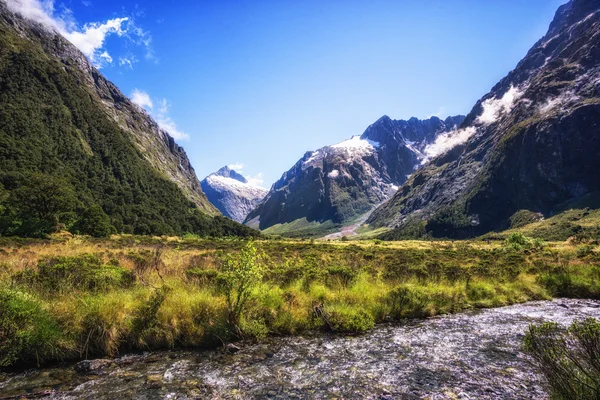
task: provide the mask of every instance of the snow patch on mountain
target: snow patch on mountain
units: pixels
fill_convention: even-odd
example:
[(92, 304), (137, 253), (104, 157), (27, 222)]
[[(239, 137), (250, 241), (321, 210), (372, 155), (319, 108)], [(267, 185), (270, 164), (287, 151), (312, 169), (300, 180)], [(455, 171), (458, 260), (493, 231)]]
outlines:
[(202, 188), (208, 199), (225, 216), (242, 223), (246, 217), (266, 195), (268, 191), (245, 178), (245, 177), (228, 167), (224, 167), (205, 178), (201, 183)]
[(339, 174), (339, 170), (335, 170), (336, 169), (332, 170), (332, 171), (328, 173), (328, 177), (334, 179), (338, 177), (340, 173)]

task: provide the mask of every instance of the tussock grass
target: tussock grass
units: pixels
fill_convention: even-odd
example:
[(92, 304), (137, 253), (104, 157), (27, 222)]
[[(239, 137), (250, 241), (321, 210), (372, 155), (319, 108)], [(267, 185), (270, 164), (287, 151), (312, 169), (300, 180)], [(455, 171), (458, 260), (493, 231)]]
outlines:
[(292, 240), (256, 240), (249, 251), (246, 242), (234, 239), (204, 239), (192, 236), (177, 238), (142, 237), (122, 235), (103, 240), (78, 237), (41, 241), (3, 239), (0, 248), (0, 365), (118, 355), (128, 351), (185, 347), (211, 347), (242, 338), (259, 340), (267, 335), (290, 335), (321, 331), (359, 334), (381, 322), (451, 313), (473, 308), (493, 307), (560, 296), (600, 298), (600, 253), (594, 244), (545, 243), (517, 235), (502, 242), (438, 242), (412, 241), (384, 243), (379, 241), (335, 242)]

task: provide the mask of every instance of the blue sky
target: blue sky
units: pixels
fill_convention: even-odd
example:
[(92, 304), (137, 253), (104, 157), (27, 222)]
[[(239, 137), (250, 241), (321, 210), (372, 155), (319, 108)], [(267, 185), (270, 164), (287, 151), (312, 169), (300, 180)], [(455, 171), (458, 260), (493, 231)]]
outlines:
[(228, 1), (148, 1), (140, 3), (105, 0), (71, 0), (50, 2), (37, 0), (10, 0), (32, 8), (39, 6), (101, 67), (101, 71), (126, 94), (142, 102), (162, 125), (173, 131), (185, 148), (200, 179), (226, 164), (243, 163), (243, 173), (268, 187), (298, 160), (304, 153), (363, 132), (366, 127), (384, 114), (396, 119), (464, 114), (500, 79), (507, 74), (545, 32), (556, 10), (565, 0), (424, 0)]

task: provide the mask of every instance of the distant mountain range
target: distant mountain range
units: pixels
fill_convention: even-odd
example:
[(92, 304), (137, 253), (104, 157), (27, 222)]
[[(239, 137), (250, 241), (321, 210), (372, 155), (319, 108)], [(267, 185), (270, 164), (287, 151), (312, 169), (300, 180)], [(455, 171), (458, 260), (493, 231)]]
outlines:
[(428, 159), (427, 149), (441, 133), (452, 131), (464, 120), (463, 116), (450, 117), (443, 121), (436, 117), (425, 120), (411, 119), (407, 121), (391, 119), (385, 115), (367, 128), (363, 134), (331, 146), (307, 153), (275, 183), (263, 201), (246, 218), (245, 224), (263, 230), (277, 225), (277, 232), (293, 231), (304, 234), (318, 234), (336, 229), (369, 211), (390, 197), (407, 178)]
[(509, 228), (517, 215), (550, 216), (573, 207), (600, 208), (600, 69), (600, 0), (573, 0), (559, 8), (548, 32), (513, 70), (478, 101), (466, 117), (394, 120), (384, 115), (360, 135), (306, 154), (267, 191), (249, 184), (244, 177), (226, 166), (199, 182), (185, 152), (144, 110), (134, 104), (98, 71), (80, 51), (52, 29), (15, 14), (4, 0), (0, 0), (0, 236), (41, 236), (60, 230), (103, 236), (118, 232), (159, 235), (194, 233), (214, 236), (259, 234), (249, 226), (269, 233), (302, 236), (321, 236), (366, 223), (359, 229), (388, 231), (381, 238), (398, 239), (424, 236), (466, 238)]
[(201, 181), (201, 187), (208, 199), (223, 215), (241, 223), (246, 217), (266, 195), (268, 190), (250, 184), (244, 176), (226, 166), (211, 174)]
[(439, 237), (470, 237), (510, 227), (511, 216), (522, 210), (549, 216), (574, 206), (599, 208), (600, 171), (600, 0), (573, 0), (559, 8), (547, 34), (535, 44), (522, 61), (484, 97), (478, 101), (464, 121), (448, 138), (456, 138), (450, 147), (439, 143), (443, 151), (412, 176), (387, 203), (375, 211), (367, 222), (373, 227), (389, 227), (395, 230), (384, 237), (398, 239), (427, 233)]

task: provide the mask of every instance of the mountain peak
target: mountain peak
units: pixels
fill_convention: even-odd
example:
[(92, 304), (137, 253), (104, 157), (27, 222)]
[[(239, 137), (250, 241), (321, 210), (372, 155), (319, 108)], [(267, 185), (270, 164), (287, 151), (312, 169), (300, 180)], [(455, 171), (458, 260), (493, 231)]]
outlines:
[(245, 177), (229, 167), (230, 166), (224, 166), (216, 172), (211, 175), (215, 175), (224, 177), (231, 178), (240, 182), (244, 183), (248, 183), (247, 179)]

